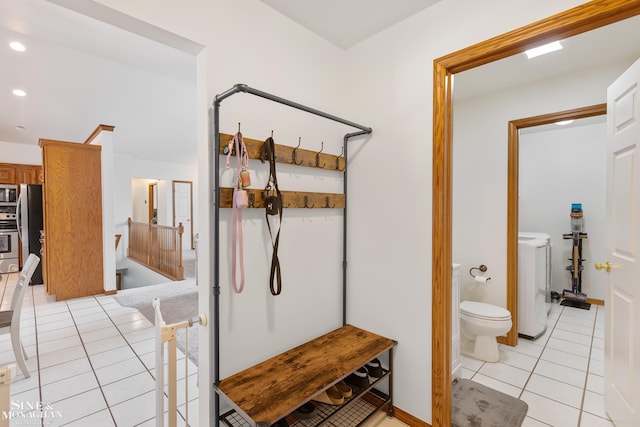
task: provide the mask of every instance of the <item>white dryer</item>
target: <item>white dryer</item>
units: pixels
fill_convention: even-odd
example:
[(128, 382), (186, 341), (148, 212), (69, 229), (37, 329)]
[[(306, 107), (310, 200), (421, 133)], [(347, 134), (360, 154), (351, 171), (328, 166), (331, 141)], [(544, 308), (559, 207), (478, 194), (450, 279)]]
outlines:
[(551, 239), (548, 234), (542, 233), (520, 232), (518, 243), (518, 332), (520, 336), (531, 339), (536, 339), (546, 331), (548, 314), (550, 309), (551, 271)]

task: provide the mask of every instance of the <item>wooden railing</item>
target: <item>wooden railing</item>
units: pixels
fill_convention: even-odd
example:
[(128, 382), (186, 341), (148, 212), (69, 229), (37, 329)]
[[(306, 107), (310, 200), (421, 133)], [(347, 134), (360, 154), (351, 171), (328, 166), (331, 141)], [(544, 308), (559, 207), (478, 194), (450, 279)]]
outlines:
[(134, 222), (129, 217), (128, 221), (129, 229), (129, 245), (128, 256), (134, 260), (139, 262), (159, 273), (164, 275), (174, 280), (184, 280), (184, 270), (182, 256), (182, 237), (184, 228), (181, 222), (177, 227), (164, 226), (151, 224)]

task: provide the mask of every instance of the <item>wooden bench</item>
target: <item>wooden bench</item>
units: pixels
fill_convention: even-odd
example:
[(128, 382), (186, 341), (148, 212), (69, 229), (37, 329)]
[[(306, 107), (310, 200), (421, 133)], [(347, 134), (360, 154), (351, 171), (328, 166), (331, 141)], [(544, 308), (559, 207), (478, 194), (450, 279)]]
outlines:
[[(347, 325), (285, 352), (220, 381), (216, 388), (218, 393), (229, 401), (237, 412), (248, 422), (255, 426), (269, 426), (286, 416), (321, 392), (342, 380), (351, 373), (373, 359), (389, 350), (390, 372), (392, 361), (392, 348), (396, 345), (395, 341), (352, 326)], [(389, 374), (389, 395), (391, 395), (391, 379)]]

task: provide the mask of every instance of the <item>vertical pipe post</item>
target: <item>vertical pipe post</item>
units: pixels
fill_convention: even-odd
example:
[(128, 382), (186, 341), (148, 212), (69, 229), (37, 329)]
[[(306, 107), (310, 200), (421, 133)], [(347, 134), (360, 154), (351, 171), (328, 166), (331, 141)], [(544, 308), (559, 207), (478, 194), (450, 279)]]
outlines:
[[(219, 180), (219, 149), (220, 145), (219, 118), (220, 101), (216, 97), (213, 110), (213, 139), (209, 145), (209, 181), (210, 197), (213, 197), (213, 214), (210, 214), (210, 256), (213, 256), (213, 261), (210, 265), (210, 275), (213, 284), (212, 291), (209, 296), (209, 318), (213, 320), (213, 336), (210, 340), (209, 358), (210, 370), (214, 376), (214, 384), (218, 384), (220, 380), (219, 343), (219, 297), (220, 293), (219, 274)], [(216, 391), (212, 390), (214, 402), (210, 402), (210, 421), (217, 427), (219, 426), (220, 399)]]
[(348, 224), (347, 217), (348, 199), (347, 195), (348, 189), (348, 141), (349, 137), (347, 133), (343, 139), (344, 162), (343, 183), (344, 204), (343, 215), (343, 249), (342, 272), (342, 286), (343, 290), (342, 307), (342, 324), (344, 327), (347, 323), (347, 228)]
[(344, 201), (343, 220), (343, 259), (342, 263), (343, 267), (342, 278), (343, 283), (342, 320), (343, 327), (347, 324), (347, 245), (347, 237), (348, 217), (347, 212), (348, 196), (348, 142), (350, 138), (357, 136), (369, 134), (373, 131), (370, 127), (368, 130), (345, 134), (343, 139), (345, 168), (344, 167), (343, 186)]

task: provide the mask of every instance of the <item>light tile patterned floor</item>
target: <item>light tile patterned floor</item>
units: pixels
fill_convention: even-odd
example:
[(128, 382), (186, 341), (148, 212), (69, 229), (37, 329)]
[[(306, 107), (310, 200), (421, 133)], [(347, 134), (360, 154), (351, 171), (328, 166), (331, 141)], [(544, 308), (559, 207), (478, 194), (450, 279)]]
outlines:
[(543, 426), (568, 427), (613, 426), (604, 409), (604, 325), (605, 307), (592, 305), (590, 311), (552, 304), (546, 333), (535, 341), (520, 338), (517, 347), (500, 345), (500, 361), (496, 363), (487, 363), (463, 356), (463, 377), (475, 381), (524, 400), (530, 406), (523, 427)]
[[(101, 296), (58, 302), (46, 295), (43, 285), (28, 288), (23, 307), (22, 335), (32, 376), (26, 380), (20, 371), (11, 386), (11, 400), (28, 403), (47, 402), (55, 412), (46, 426), (154, 426), (155, 382), (154, 331), (151, 323), (135, 309), (120, 306), (112, 296)], [(588, 311), (553, 304), (547, 332), (536, 341), (520, 339), (517, 347), (501, 346), (501, 360), (497, 363), (487, 363), (463, 356), (463, 376), (524, 400), (530, 405), (524, 427), (541, 426), (612, 426), (604, 410), (603, 394), (604, 326), (604, 308), (594, 306)], [(197, 367), (189, 361), (189, 416), (191, 425), (198, 426)], [(0, 309), (8, 309), (17, 274), (3, 275), (0, 281)], [(0, 367), (15, 362), (7, 334), (0, 337)], [(403, 426), (400, 422), (380, 414), (367, 424), (373, 426)], [(179, 410), (182, 415), (185, 409), (185, 399), (183, 394), (179, 399)], [(184, 381), (184, 369), (178, 369), (179, 377)]]
[[(46, 295), (43, 285), (29, 287), (24, 300), (21, 326), (23, 343), (29, 358), (27, 363), (31, 373), (30, 378), (25, 378), (19, 369), (10, 389), (12, 402), (20, 402), (25, 410), (43, 401), (49, 404), (51, 413), (44, 426), (119, 426), (123, 427), (144, 426), (155, 426), (155, 342), (153, 325), (134, 308), (120, 306), (112, 296), (98, 296), (58, 302)], [(189, 425), (198, 426), (198, 413), (197, 367), (189, 360)], [(17, 274), (3, 275), (0, 284), (1, 309), (9, 309), (13, 288), (18, 278)], [(178, 401), (180, 416), (178, 424), (184, 426), (185, 399), (184, 392), (184, 355), (178, 350), (178, 376), (180, 380)], [(8, 334), (0, 337), (0, 367), (15, 362)], [(23, 419), (13, 419), (11, 425), (40, 425), (40, 419)]]
[[(43, 285), (28, 287), (24, 302), (21, 327), (23, 343), (29, 358), (27, 363), (31, 372), (30, 378), (25, 378), (18, 369), (10, 390), (12, 401), (19, 402), (25, 407), (42, 402), (49, 404), (51, 413), (44, 426), (111, 427), (155, 426), (155, 342), (153, 325), (135, 309), (120, 306), (112, 296), (98, 296), (58, 302), (46, 295)], [(189, 380), (189, 425), (198, 426), (198, 406), (197, 367), (189, 360), (188, 376)], [(178, 392), (179, 426), (185, 426), (184, 356), (178, 349)], [(0, 310), (8, 309), (18, 274), (3, 274), (0, 280)], [(0, 366), (16, 363), (8, 335), (1, 335), (0, 340)], [(389, 418), (382, 412), (371, 419), (366, 425), (381, 427), (403, 427), (403, 423)], [(23, 418), (12, 420), (11, 426), (41, 425), (40, 418), (28, 419)]]

